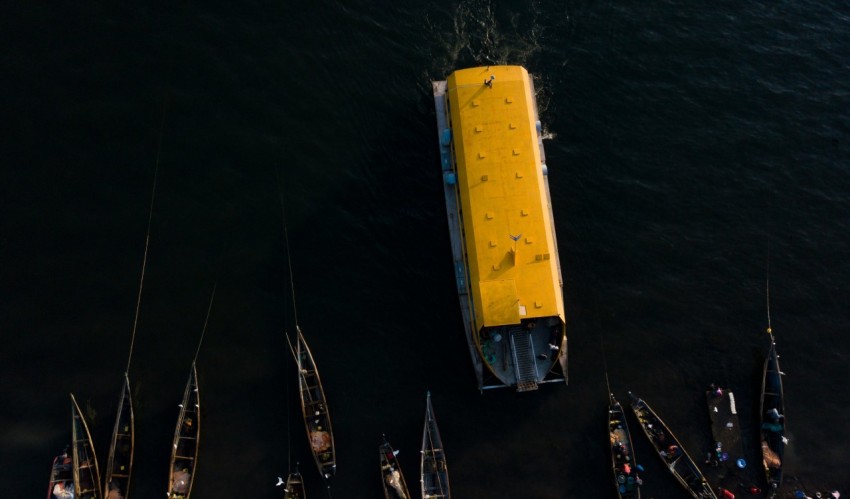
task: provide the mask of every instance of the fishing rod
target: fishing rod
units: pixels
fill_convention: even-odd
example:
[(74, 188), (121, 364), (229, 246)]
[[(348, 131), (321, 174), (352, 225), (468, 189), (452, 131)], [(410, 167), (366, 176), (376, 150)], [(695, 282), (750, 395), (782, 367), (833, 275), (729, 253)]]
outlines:
[(164, 98), (158, 139), (152, 190), (150, 200), (146, 233), (140, 281), (135, 310), (134, 320), (132, 329), (131, 340), (127, 363), (125, 370), (125, 376), (128, 375), (131, 363), (140, 312), (140, 308), (149, 249), (149, 245), (152, 222), (152, 217), (155, 203), (158, 172), (160, 164), (166, 114), (167, 106), (167, 93)]
[(196, 363), (202, 344), (207, 328), (216, 291), (217, 287), (217, 280), (214, 284), (208, 306), (208, 308), (202, 331), (202, 333), (195, 355), (193, 359), (193, 365)]
[(104, 477), (104, 490), (111, 496), (113, 491), (125, 497), (129, 496), (129, 491), (132, 473), (134, 450), (134, 423), (133, 404), (129, 376), (140, 313), (140, 307), (149, 252), (152, 217), (155, 204), (158, 174), (160, 163), (167, 107), (167, 92), (163, 99), (162, 112), (157, 143), (156, 158), (148, 214), (144, 250), (130, 343), (122, 388), (112, 434)]
[(288, 268), (294, 320), (297, 328), (299, 324), (297, 316), (297, 312), (292, 264), (290, 245), (288, 237), (288, 226), (284, 198), (284, 187), (283, 180), (279, 171), (276, 171), (278, 178), (278, 183), (280, 186), (279, 192), (279, 197), (282, 216), (282, 220), (284, 232), (284, 240), (286, 248)]

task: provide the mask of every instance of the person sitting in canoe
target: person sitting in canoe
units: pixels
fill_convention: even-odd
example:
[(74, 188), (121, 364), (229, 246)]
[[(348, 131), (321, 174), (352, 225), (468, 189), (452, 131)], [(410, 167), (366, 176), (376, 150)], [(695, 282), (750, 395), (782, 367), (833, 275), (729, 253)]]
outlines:
[(53, 497), (57, 499), (74, 499), (74, 483), (72, 482), (66, 487), (65, 482), (59, 482), (54, 485), (53, 491)]
[(404, 488), (401, 483), (401, 476), (399, 471), (391, 467), (391, 472), (386, 475), (386, 481), (398, 495), (402, 499), (407, 499)]
[(177, 471), (173, 474), (172, 491), (171, 498), (183, 498), (188, 491), (191, 476), (187, 468), (183, 468), (182, 470)]
[(677, 445), (670, 445), (665, 452), (665, 450), (660, 451), (660, 455), (669, 461), (671, 461), (677, 457), (679, 449)]

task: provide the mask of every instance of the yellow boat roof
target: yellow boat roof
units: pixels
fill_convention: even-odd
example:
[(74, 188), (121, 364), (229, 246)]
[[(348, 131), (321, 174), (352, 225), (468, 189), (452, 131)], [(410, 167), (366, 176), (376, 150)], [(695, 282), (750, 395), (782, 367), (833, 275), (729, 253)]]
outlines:
[(477, 327), (517, 324), (524, 318), (558, 316), (564, 321), (562, 286), (547, 184), (542, 172), (541, 151), (538, 142), (536, 103), (529, 75), (524, 68), (517, 66), (491, 66), (459, 70), (447, 78), (447, 90), (464, 232), (464, 245), (468, 256), (469, 278)]

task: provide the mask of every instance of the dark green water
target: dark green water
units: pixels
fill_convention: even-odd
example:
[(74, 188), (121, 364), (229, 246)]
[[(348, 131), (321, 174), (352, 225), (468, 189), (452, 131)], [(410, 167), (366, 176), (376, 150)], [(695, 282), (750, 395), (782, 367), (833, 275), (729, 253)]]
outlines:
[[(154, 168), (160, 158), (150, 250), (131, 378), (137, 393), (137, 450), (132, 497), (163, 497), (175, 417), (215, 281), (219, 287), (198, 364), (204, 412), (195, 498), (281, 497), (273, 483), (299, 460), (311, 497), (323, 497), (298, 414), (293, 371), (283, 332), (294, 327), (277, 174), (283, 178), (299, 320), (321, 370), (334, 423), (339, 467), (332, 489), (334, 498), (381, 497), (377, 447), (384, 432), (398, 449), (409, 483), (416, 489), (426, 389), (432, 391), (456, 497), (579, 498), (612, 496), (605, 442), (605, 363), (615, 395), (634, 390), (654, 406), (695, 457), (712, 445), (702, 388), (714, 381), (734, 389), (754, 465), (759, 376), (766, 346), (765, 278), (769, 252), (772, 324), (782, 358), (790, 439), (785, 472), (813, 490), (835, 487), (850, 493), (847, 475), (848, 329), (850, 218), (850, 9), (844, 2), (658, 2), (629, 6), (608, 2), (471, 2), (160, 4), (153, 6), (8, 3), (0, 6), (2, 137), (0, 147), (0, 477), (9, 498), (44, 495), (51, 459), (70, 440), (69, 391), (88, 407), (98, 452), (104, 460), (132, 329)], [(536, 393), (476, 392), (455, 295), (429, 82), (465, 66), (504, 63), (525, 65), (536, 77), (565, 287), (570, 343), (570, 387), (547, 386)], [(684, 496), (639, 438), (637, 454), (646, 467), (644, 497)]]

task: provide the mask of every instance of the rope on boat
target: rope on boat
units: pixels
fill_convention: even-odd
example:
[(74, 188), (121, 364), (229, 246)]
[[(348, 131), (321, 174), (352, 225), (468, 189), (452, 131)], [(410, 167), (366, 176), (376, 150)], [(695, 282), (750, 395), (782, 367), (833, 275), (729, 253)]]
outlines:
[(766, 266), (766, 301), (767, 321), (768, 323), (766, 332), (772, 336), (771, 320), (770, 313), (770, 287), (769, 283), (770, 277), (770, 241), (768, 241), (768, 248)]
[(217, 281), (213, 287), (204, 324), (201, 337), (197, 348), (195, 356), (193, 360), (193, 364), (196, 362), (199, 354), (206, 331), (214, 299), (217, 286)]
[(131, 363), (140, 312), (140, 307), (147, 260), (149, 247), (149, 243), (156, 190), (158, 173), (158, 169), (160, 164), (162, 144), (166, 114), (167, 93), (163, 101), (161, 121), (158, 139), (153, 184), (149, 209), (147, 228), (145, 240), (145, 246), (143, 258), (141, 274), (131, 338), (127, 364), (125, 371), (125, 376), (128, 375)]

